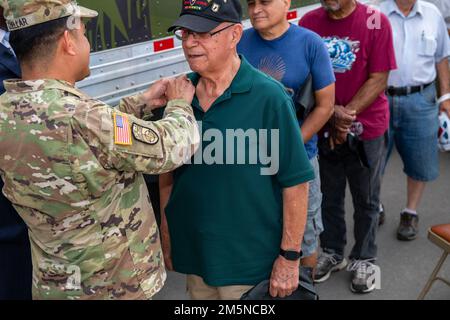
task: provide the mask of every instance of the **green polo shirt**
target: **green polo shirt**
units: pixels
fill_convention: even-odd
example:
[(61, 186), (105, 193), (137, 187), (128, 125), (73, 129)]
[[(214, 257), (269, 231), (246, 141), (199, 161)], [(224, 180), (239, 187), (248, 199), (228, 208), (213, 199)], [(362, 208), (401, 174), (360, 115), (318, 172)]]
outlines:
[[(202, 110), (195, 96), (193, 103), (195, 117), (201, 124), (202, 144), (191, 162), (174, 171), (174, 184), (166, 211), (171, 239), (173, 264), (176, 271), (201, 276), (208, 285), (215, 286), (238, 285), (254, 285), (270, 277), (273, 264), (278, 255), (282, 236), (282, 190), (314, 179), (314, 173), (308, 159), (294, 111), (293, 103), (281, 84), (251, 66), (242, 56), (241, 66), (231, 85), (214, 103), (206, 113)], [(196, 86), (199, 79), (199, 74), (191, 74), (190, 78)], [(261, 172), (269, 167), (273, 167), (271, 174)], [(272, 162), (266, 159), (272, 155)], [(274, 164), (278, 156), (278, 166)], [(247, 133), (243, 139), (242, 132)], [(254, 154), (258, 154), (256, 162)]]

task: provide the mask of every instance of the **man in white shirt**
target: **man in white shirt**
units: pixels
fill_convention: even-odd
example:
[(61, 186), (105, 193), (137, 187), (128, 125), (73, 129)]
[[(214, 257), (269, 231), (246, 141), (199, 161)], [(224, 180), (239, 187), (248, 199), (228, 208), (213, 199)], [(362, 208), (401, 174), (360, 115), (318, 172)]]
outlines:
[[(450, 36), (450, 1), (448, 0), (424, 0), (433, 4), (438, 8), (442, 15), (446, 23), (449, 36)], [(383, 2), (387, 0), (369, 0), (368, 3), (373, 6), (378, 8), (382, 1)]]
[[(390, 112), (389, 147), (386, 162), (395, 143), (404, 164), (404, 171), (407, 176), (407, 201), (405, 209), (401, 213), (400, 224), (397, 231), (397, 239), (402, 240), (412, 240), (416, 238), (418, 230), (418, 217), (416, 209), (421, 199), (426, 183), (437, 178), (439, 173), (437, 141), (438, 121), (438, 112), (445, 112), (450, 116), (450, 78), (447, 58), (450, 54), (450, 48), (446, 24), (438, 10), (433, 4), (420, 0), (388, 0), (381, 3), (380, 9), (390, 20), (394, 36), (394, 46), (396, 54), (398, 69), (391, 72), (389, 78), (387, 91), (390, 104)], [(436, 92), (435, 83), (436, 75), (438, 79), (437, 87), (440, 98), (436, 101)]]

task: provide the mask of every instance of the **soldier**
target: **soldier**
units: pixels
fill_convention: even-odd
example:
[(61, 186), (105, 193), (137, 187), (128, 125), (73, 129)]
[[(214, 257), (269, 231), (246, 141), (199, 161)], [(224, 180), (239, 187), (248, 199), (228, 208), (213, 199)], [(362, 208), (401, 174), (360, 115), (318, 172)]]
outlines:
[[(2, 0), (5, 16), (11, 35), (11, 42), (22, 68), (22, 79), (5, 81), (6, 92), (0, 99), (0, 170), (4, 183), (3, 191), (28, 226), (32, 251), (33, 269), (33, 299), (149, 299), (163, 287), (166, 276), (157, 227), (142, 173), (157, 174), (170, 171), (181, 165), (184, 159), (189, 159), (197, 147), (198, 129), (190, 105), (195, 89), (185, 77), (159, 81), (143, 94), (123, 99), (117, 109), (89, 97), (75, 88), (73, 84), (89, 75), (89, 43), (84, 34), (85, 27), (80, 18), (96, 17), (96, 12), (79, 6), (70, 0)], [(156, 122), (144, 121), (154, 108), (165, 105), (168, 100), (164, 118)]]

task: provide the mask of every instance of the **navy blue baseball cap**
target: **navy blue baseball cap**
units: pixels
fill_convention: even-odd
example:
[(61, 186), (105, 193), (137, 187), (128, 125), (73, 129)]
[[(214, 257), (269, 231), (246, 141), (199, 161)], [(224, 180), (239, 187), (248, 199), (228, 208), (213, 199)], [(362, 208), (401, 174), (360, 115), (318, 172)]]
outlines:
[(217, 27), (220, 23), (227, 22), (240, 23), (242, 19), (242, 8), (239, 0), (182, 0), (182, 9), (179, 17), (167, 31), (171, 32), (179, 28), (185, 28), (192, 31), (201, 33), (210, 31)]

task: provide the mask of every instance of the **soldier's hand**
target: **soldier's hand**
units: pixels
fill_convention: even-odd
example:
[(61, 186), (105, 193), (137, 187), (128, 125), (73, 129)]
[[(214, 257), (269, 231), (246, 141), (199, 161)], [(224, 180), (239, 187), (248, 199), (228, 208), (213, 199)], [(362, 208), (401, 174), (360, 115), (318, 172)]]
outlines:
[(269, 292), (272, 297), (278, 297), (283, 298), (290, 295), (298, 288), (299, 282), (299, 269), (300, 265), (299, 261), (289, 261), (280, 256), (275, 260), (271, 274)]
[(166, 97), (168, 101), (178, 99), (184, 99), (187, 103), (191, 104), (195, 93), (195, 88), (189, 79), (184, 75), (170, 80), (167, 86)]
[(146, 104), (148, 108), (153, 109), (162, 107), (166, 105), (168, 101), (165, 94), (166, 92), (169, 81), (169, 79), (162, 79), (157, 81), (146, 91), (142, 94), (142, 98)]

